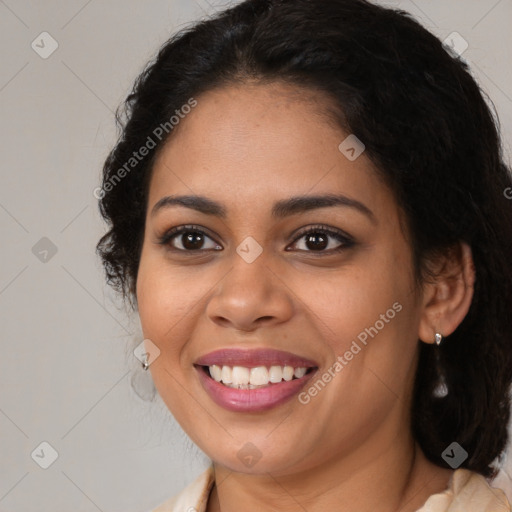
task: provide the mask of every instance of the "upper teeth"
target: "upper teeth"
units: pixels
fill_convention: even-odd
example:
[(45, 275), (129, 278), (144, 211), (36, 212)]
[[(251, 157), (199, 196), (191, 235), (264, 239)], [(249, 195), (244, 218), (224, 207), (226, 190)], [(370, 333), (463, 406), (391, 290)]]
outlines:
[(307, 367), (277, 366), (272, 366), (268, 368), (264, 366), (255, 367), (251, 368), (239, 366), (232, 367), (228, 366), (211, 365), (209, 368), (210, 375), (215, 380), (231, 387), (250, 386), (265, 386), (271, 383), (280, 383), (283, 378), (286, 382), (292, 380), (294, 376), (300, 378), (304, 376), (307, 370)]

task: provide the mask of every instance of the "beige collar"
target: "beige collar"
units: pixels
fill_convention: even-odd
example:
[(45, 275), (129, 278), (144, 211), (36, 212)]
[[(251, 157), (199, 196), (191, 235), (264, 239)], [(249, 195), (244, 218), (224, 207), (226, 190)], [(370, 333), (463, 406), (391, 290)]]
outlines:
[[(425, 503), (417, 512), (512, 512), (510, 505), (503, 490), (491, 487), (483, 476), (471, 471), (463, 469), (458, 469), (453, 474), (448, 487), (445, 491), (430, 496)], [(201, 475), (178, 494), (151, 512), (206, 512), (207, 502), (215, 481), (213, 465), (210, 465)]]

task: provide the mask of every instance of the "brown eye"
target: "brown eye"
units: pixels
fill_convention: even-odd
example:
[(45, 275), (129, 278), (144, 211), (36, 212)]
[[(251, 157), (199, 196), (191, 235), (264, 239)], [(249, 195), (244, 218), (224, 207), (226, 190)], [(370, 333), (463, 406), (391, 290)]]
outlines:
[[(299, 250), (307, 252), (328, 253), (337, 252), (348, 248), (354, 245), (354, 241), (342, 232), (334, 231), (325, 227), (318, 226), (316, 227), (310, 228), (301, 234), (299, 236), (293, 244), (296, 245), (297, 241), (304, 240), (303, 244), (303, 248), (299, 248)], [(336, 241), (331, 242), (332, 238)]]
[[(190, 252), (204, 250), (220, 250), (221, 248), (217, 243), (202, 230), (194, 227), (195, 226), (185, 226), (171, 229), (160, 238), (159, 244), (168, 245), (173, 250), (186, 252)], [(207, 240), (211, 240), (210, 247), (205, 246)]]
[(329, 236), (323, 233), (318, 232), (316, 233), (311, 233), (305, 236), (305, 244), (308, 249), (313, 250), (320, 250), (324, 249), (328, 246), (329, 240)]
[(187, 232), (189, 233), (184, 233), (180, 235), (179, 241), (181, 241), (182, 248), (189, 250), (196, 250), (201, 249), (203, 244), (204, 244), (204, 240), (205, 236), (198, 232)]

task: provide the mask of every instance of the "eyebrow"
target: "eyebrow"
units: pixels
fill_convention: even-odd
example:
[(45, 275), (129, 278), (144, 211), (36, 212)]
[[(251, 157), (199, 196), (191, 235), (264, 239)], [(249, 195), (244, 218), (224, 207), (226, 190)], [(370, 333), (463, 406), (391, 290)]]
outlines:
[[(278, 201), (272, 207), (271, 214), (273, 218), (282, 218), (316, 209), (328, 207), (346, 207), (355, 209), (366, 216), (375, 224), (376, 220), (374, 213), (365, 205), (359, 201), (340, 194), (326, 194), (324, 195), (298, 196)], [(213, 200), (203, 196), (193, 195), (183, 195), (181, 196), (166, 196), (161, 198), (154, 206), (151, 211), (151, 216), (154, 216), (158, 211), (175, 206), (180, 206), (195, 210), (201, 213), (208, 215), (216, 216), (223, 219), (227, 218), (227, 210), (223, 205)]]

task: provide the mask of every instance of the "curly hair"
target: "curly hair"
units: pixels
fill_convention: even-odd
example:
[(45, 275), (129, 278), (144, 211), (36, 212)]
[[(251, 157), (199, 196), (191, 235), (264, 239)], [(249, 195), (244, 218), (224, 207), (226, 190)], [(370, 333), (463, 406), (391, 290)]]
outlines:
[[(510, 171), (505, 164), (498, 123), (466, 63), (404, 11), (382, 7), (363, 0), (247, 0), (174, 34), (137, 78), (131, 92), (115, 114), (120, 131), (119, 140), (105, 161), (99, 207), (110, 228), (97, 244), (108, 282), (136, 308), (136, 281), (142, 245), (149, 183), (156, 155), (172, 134), (171, 118), (203, 92), (234, 83), (243, 84), (250, 80), (264, 83), (283, 82), (317, 91), (329, 98), (339, 126), (363, 140), (369, 157), (391, 188), (407, 222), (416, 275), (419, 283), (428, 278), (428, 257), (465, 242), (472, 248), (476, 277), (472, 306), (463, 321), (441, 346), (420, 343), (411, 415), (413, 434), (428, 459), (442, 467), (448, 467), (441, 453), (455, 440), (470, 454), (461, 466), (491, 478), (497, 473), (495, 462), (507, 445), (512, 373), (512, 327), (508, 316), (512, 311), (512, 205), (505, 191), (512, 190)], [(148, 156), (127, 166), (136, 149), (149, 146)], [(434, 392), (442, 375), (449, 393), (442, 397)]]

